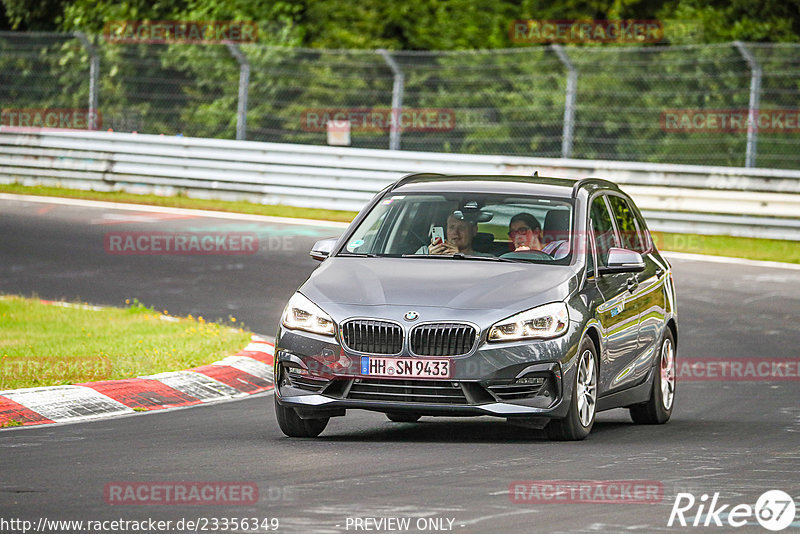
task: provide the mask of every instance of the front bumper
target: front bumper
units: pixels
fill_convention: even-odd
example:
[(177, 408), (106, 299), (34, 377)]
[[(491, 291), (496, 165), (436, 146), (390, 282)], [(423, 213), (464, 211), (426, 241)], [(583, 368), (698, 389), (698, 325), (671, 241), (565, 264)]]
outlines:
[[(300, 332), (280, 327), (276, 341), (275, 375), (277, 400), (281, 405), (294, 408), (300, 417), (309, 418), (344, 415), (346, 409), (360, 409), (386, 413), (408, 412), (423, 415), (446, 416), (491, 416), (513, 419), (565, 417), (571, 396), (579, 334), (577, 328), (571, 328), (564, 336), (551, 340), (496, 344), (481, 343), (467, 355), (452, 358), (452, 373), (447, 379), (402, 379), (362, 375), (359, 368), (362, 354), (349, 352), (333, 338)], [(414, 357), (402, 353), (399, 357)]]

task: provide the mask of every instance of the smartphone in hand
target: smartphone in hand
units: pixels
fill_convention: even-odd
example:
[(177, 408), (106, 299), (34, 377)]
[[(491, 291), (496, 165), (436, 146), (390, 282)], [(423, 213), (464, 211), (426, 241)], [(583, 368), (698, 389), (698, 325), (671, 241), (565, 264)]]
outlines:
[(444, 232), (443, 227), (439, 226), (433, 226), (431, 230), (431, 244), (436, 245), (440, 244), (444, 242)]

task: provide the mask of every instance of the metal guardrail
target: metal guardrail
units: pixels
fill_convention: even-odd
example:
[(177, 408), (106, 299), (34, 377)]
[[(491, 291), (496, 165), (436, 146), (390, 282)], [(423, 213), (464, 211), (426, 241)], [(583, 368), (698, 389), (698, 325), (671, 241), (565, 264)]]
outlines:
[(172, 195), (183, 190), (192, 196), (242, 198), (261, 203), (352, 210), (358, 210), (380, 189), (408, 172), (439, 172), (451, 174), (503, 174), (530, 175), (537, 169), (542, 176), (577, 178), (592, 176), (607, 178), (622, 185), (644, 212), (654, 230), (800, 240), (800, 171), (520, 157), (454, 154), (331, 147), (98, 132), (52, 131), (0, 131), (0, 183), (50, 184), (87, 189), (149, 191)]

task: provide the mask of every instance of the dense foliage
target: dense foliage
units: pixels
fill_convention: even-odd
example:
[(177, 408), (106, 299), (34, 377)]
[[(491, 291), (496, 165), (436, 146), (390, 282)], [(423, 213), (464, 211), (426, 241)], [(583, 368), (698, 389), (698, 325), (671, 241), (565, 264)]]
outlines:
[[(393, 71), (376, 49), (389, 49), (404, 75), (404, 108), (441, 109), (454, 115), (456, 127), (443, 131), (403, 131), (401, 147), (410, 150), (558, 157), (563, 155), (567, 68), (550, 46), (512, 42), (509, 30), (514, 20), (619, 19), (660, 20), (693, 30), (670, 33), (663, 42), (627, 45), (576, 44), (564, 47), (577, 72), (574, 138), (569, 157), (743, 166), (747, 132), (664, 132), (663, 112), (676, 109), (747, 110), (752, 70), (732, 41), (744, 41), (763, 68), (760, 108), (794, 110), (800, 100), (800, 44), (800, 18), (800, 0), (561, 0), (414, 0), (397, 2), (386, 0), (276, 0), (39, 0), (0, 0), (0, 27), (21, 32), (0, 34), (0, 101), (4, 108), (85, 108), (89, 93), (89, 54), (84, 43), (70, 34), (78, 30), (88, 34), (99, 59), (98, 98), (104, 129), (171, 135), (236, 138), (240, 65), (225, 45), (159, 44), (113, 44), (100, 37), (107, 22), (129, 20), (232, 20), (258, 23), (258, 44), (240, 46), (250, 65), (246, 136), (247, 140), (326, 144), (326, 131), (305, 128), (302, 121), (309, 109), (386, 109), (392, 105)], [(761, 133), (759, 137), (757, 167), (800, 168), (800, 156), (795, 147), (800, 130)], [(352, 147), (388, 148), (388, 131), (365, 130), (352, 132)], [(50, 31), (47, 35), (25, 32)]]
[(448, 50), (510, 47), (509, 24), (516, 19), (629, 19), (690, 20), (702, 23), (704, 42), (726, 42), (736, 40), (755, 42), (797, 42), (800, 38), (800, 1), (796, 0), (532, 0), (407, 0), (398, 2), (387, 0), (195, 0), (1, 0), (5, 12), (0, 14), (0, 26), (16, 30), (82, 31), (99, 33), (106, 22), (117, 20), (253, 20), (272, 30), (261, 33), (261, 42), (268, 44), (281, 43), (308, 47), (413, 50)]

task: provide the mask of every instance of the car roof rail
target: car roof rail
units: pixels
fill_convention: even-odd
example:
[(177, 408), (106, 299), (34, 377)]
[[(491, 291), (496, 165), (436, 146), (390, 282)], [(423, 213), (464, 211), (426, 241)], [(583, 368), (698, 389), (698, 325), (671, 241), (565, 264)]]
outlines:
[(422, 178), (429, 177), (446, 176), (445, 174), (439, 173), (412, 173), (404, 176), (393, 184), (389, 190), (391, 191), (401, 186), (415, 181)]
[(590, 178), (592, 177), (578, 180), (575, 183), (572, 190), (572, 197), (576, 197), (579, 190), (584, 186), (592, 184), (604, 186), (619, 190), (618, 185), (610, 181), (604, 179), (598, 178)]

